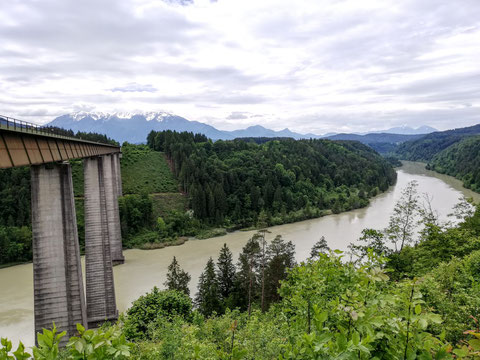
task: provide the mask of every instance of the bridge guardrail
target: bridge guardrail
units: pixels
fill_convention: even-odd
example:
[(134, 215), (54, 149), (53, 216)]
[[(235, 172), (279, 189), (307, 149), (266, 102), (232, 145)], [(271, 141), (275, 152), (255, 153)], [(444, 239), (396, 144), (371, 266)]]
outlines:
[(59, 133), (52, 128), (47, 127), (36, 124), (30, 123), (25, 121), (2, 115), (0, 115), (0, 129), (3, 129), (28, 133), (50, 136), (76, 141), (88, 142), (106, 146), (119, 147), (115, 145), (103, 143), (99, 143), (77, 137), (66, 136)]

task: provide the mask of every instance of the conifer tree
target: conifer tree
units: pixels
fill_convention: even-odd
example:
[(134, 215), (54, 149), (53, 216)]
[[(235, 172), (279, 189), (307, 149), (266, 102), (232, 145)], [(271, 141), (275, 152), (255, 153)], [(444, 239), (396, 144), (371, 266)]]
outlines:
[(330, 249), (324, 236), (321, 236), (321, 238), (314, 245), (311, 250), (309, 259), (313, 260), (317, 260), (319, 258), (319, 254), (321, 253), (326, 254)]
[(280, 299), (278, 292), (280, 285), (280, 281), (285, 279), (287, 276), (287, 269), (293, 268), (296, 264), (295, 259), (295, 247), (291, 241), (285, 242), (281, 235), (277, 235), (273, 241), (268, 245), (267, 250), (268, 265), (267, 265), (265, 273), (265, 297), (266, 307), (273, 302), (279, 301)]
[(235, 275), (236, 270), (234, 265), (231, 251), (226, 244), (221, 248), (217, 263), (217, 275), (219, 290), (221, 296), (225, 307), (228, 307), (232, 293), (234, 289)]
[(259, 228), (258, 232), (253, 236), (258, 240), (260, 247), (260, 271), (261, 271), (259, 275), (261, 283), (261, 310), (264, 311), (265, 309), (265, 269), (267, 260), (266, 247), (267, 243), (265, 238), (265, 234), (270, 232), (266, 229), (267, 225), (267, 216), (264, 210), (260, 212), (257, 224), (257, 228)]
[(195, 299), (195, 303), (201, 313), (206, 316), (211, 316), (213, 312), (220, 313), (222, 309), (221, 308), (220, 294), (217, 277), (216, 278), (215, 266), (212, 258), (210, 258), (207, 263), (203, 273), (200, 276), (198, 287), (198, 292)]
[(236, 275), (235, 286), (235, 305), (239, 307), (243, 310), (248, 310), (250, 314), (253, 301), (257, 298), (259, 285), (256, 271), (259, 267), (260, 245), (257, 238), (254, 235), (247, 243), (244, 247), (241, 254), (240, 254), (237, 267), (238, 271)]
[(190, 294), (190, 291), (188, 285), (191, 279), (190, 275), (182, 269), (181, 269), (174, 255), (172, 262), (168, 267), (167, 279), (163, 284), (170, 290), (176, 290), (181, 291), (188, 295)]

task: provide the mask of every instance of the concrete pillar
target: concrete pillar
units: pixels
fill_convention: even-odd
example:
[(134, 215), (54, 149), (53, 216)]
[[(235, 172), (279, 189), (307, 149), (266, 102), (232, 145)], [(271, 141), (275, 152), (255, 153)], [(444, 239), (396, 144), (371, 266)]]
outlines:
[(122, 247), (122, 242), (119, 209), (118, 200), (117, 177), (116, 166), (117, 162), (115, 154), (104, 156), (102, 161), (106, 202), (107, 220), (109, 235), (111, 250), (112, 262), (113, 266), (124, 263), (124, 259)]
[(64, 345), (70, 337), (76, 334), (76, 324), (80, 323), (87, 327), (87, 320), (77, 228), (73, 189), (71, 168), (70, 164), (50, 164), (31, 167), (33, 252), (35, 333), (41, 332), (43, 328), (51, 328), (53, 321), (60, 331), (67, 331), (67, 335), (62, 340), (61, 344)]
[(105, 157), (84, 158), (84, 193), (85, 203), (84, 207), (85, 227), (85, 246), (87, 314), (89, 327), (96, 327), (106, 321), (115, 321), (119, 315), (116, 306), (111, 252), (108, 221), (104, 166)]
[(120, 163), (121, 153), (115, 153), (114, 155), (113, 153), (115, 165), (116, 178), (117, 182), (117, 186), (118, 196), (123, 196), (123, 190), (121, 174), (121, 167)]

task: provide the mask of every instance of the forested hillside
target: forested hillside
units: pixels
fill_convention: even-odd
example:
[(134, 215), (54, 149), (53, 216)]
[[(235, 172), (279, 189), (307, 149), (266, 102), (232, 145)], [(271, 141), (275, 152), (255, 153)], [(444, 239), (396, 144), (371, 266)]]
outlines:
[(474, 126), (432, 133), (425, 136), (417, 140), (404, 142), (405, 143), (399, 145), (395, 152), (398, 157), (404, 160), (417, 161), (423, 161), (427, 162), (433, 159), (436, 154), (467, 137), (475, 135), (480, 135), (480, 124)]
[(464, 186), (473, 190), (473, 191), (480, 192), (480, 136), (472, 136), (464, 139), (450, 146), (444, 150), (436, 154), (428, 164), (426, 168), (442, 173), (454, 176), (463, 181)]
[(301, 220), (318, 216), (331, 209), (334, 213), (366, 206), (369, 198), (385, 190), (396, 181), (396, 173), (388, 163), (370, 148), (357, 142), (344, 141), (279, 139), (260, 144), (242, 140), (210, 142), (205, 136), (191, 133), (161, 132), (151, 131), (146, 142), (154, 150), (165, 152), (173, 163), (175, 173), (184, 191), (189, 194), (194, 215), (198, 219), (211, 224), (245, 227), (255, 225), (261, 212), (269, 225)]

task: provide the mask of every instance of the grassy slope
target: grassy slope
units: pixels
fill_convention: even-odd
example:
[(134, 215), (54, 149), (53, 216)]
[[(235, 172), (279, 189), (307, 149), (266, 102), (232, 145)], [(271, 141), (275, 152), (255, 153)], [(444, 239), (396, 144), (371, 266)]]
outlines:
[(154, 217), (164, 217), (169, 211), (173, 210), (181, 212), (185, 212), (187, 209), (187, 199), (185, 195), (181, 193), (158, 193), (152, 194), (153, 206), (153, 211)]
[[(146, 193), (150, 194), (159, 193), (178, 193), (178, 184), (169, 168), (167, 162), (163, 153), (153, 151), (142, 145), (127, 145), (122, 148), (122, 155), (121, 164), (123, 191), (124, 194), (139, 194)], [(83, 166), (81, 160), (72, 161), (72, 171), (75, 197), (83, 197)]]
[(146, 146), (142, 145), (129, 145), (122, 147), (123, 156), (121, 162), (123, 189), (123, 194), (158, 193), (178, 193), (178, 184), (169, 167), (163, 153), (155, 152), (151, 150)]
[[(169, 211), (173, 210), (184, 212), (187, 208), (187, 200), (186, 196), (178, 191), (178, 184), (170, 169), (163, 153), (152, 151), (148, 147), (141, 145), (127, 145), (122, 148), (122, 157), (121, 162), (123, 194), (139, 194), (146, 193), (151, 194), (153, 201), (153, 211), (154, 217), (165, 216)], [(72, 172), (74, 188), (76, 199), (77, 218), (80, 243), (83, 248), (84, 241), (83, 198), (83, 169), (82, 160), (72, 161)]]

